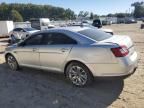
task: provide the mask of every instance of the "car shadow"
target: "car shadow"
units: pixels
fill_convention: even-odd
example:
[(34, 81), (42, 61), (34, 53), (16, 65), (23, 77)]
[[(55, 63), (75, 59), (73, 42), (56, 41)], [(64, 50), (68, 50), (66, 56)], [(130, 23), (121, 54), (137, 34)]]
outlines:
[[(0, 95), (0, 105), (2, 105), (8, 107), (12, 105), (16, 108), (20, 107), (22, 105), (28, 108), (34, 108), (38, 106), (42, 108), (52, 107), (55, 108), (105, 108), (112, 104), (116, 99), (118, 99), (123, 89), (124, 85), (124, 81), (119, 79), (114, 79), (106, 80), (96, 79), (93, 84), (83, 88), (79, 88), (72, 85), (66, 80), (64, 75), (58, 73), (32, 69), (30, 68), (24, 68), (21, 70), (14, 72), (13, 72), (9, 69), (5, 63), (1, 64), (0, 65), (0, 83), (4, 85), (0, 87), (0, 91), (2, 95)], [(4, 99), (1, 97), (5, 97)]]

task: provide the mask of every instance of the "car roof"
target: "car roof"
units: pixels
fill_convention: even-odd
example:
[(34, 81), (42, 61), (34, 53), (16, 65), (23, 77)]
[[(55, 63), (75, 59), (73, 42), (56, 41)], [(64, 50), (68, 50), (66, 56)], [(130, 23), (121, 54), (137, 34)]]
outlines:
[(57, 30), (55, 31), (60, 30), (66, 30), (70, 31), (77, 32), (88, 29), (91, 29), (89, 27), (85, 27), (77, 26), (70, 26), (66, 27), (63, 27), (53, 28), (49, 30)]

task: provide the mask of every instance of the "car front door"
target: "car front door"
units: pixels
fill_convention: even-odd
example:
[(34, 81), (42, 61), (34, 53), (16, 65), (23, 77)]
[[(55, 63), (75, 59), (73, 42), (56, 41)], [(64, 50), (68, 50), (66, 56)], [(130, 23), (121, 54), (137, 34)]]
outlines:
[(35, 34), (37, 35), (33, 35), (20, 44), (16, 51), (15, 52), (17, 55), (18, 60), (20, 65), (32, 67), (38, 67), (40, 66), (39, 55), (39, 49), (42, 37), (42, 34)]
[(45, 35), (43, 39), (42, 44), (43, 44), (39, 51), (40, 53), (40, 61), (42, 68), (49, 69), (47, 70), (52, 70), (61, 71), (61, 68), (72, 48), (74, 44), (77, 44), (77, 42), (66, 35), (61, 33), (47, 33), (43, 34)]

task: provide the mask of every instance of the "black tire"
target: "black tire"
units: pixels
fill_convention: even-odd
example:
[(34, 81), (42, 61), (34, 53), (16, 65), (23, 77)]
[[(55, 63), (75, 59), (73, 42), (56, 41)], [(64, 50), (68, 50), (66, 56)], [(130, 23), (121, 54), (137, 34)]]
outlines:
[(17, 61), (13, 55), (10, 54), (6, 56), (6, 62), (10, 68), (11, 70), (16, 71), (19, 69), (19, 66)]
[[(92, 83), (93, 79), (94, 79), (93, 76), (89, 70), (84, 64), (77, 62), (73, 62), (71, 63), (67, 66), (66, 71), (65, 73), (68, 80), (74, 85), (79, 87), (83, 87), (88, 85)], [(74, 67), (76, 69), (74, 73)], [(75, 77), (74, 75), (75, 73)]]

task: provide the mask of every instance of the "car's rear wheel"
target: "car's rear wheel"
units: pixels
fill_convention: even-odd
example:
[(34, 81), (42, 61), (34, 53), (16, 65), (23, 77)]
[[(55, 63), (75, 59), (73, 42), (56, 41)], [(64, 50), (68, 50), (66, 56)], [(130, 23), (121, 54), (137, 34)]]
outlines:
[(6, 61), (9, 67), (14, 71), (18, 70), (19, 68), (19, 66), (14, 56), (13, 56), (9, 54), (8, 56), (7, 54), (6, 60), (8, 61)]
[(81, 63), (75, 62), (73, 62), (69, 64), (66, 69), (66, 76), (71, 83), (79, 87), (87, 86), (88, 85), (92, 82), (93, 78), (93, 77), (91, 73), (87, 67)]

